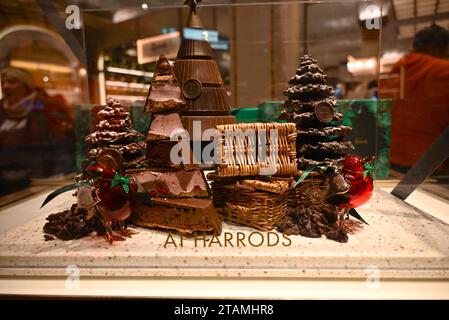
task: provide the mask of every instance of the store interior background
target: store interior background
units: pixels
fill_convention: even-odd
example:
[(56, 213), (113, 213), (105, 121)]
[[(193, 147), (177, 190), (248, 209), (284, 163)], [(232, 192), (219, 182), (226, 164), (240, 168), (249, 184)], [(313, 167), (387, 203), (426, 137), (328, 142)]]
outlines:
[[(300, 56), (307, 52), (313, 56), (328, 75), (328, 82), (337, 89), (338, 97), (344, 99), (375, 99), (378, 78), (399, 76), (390, 74), (391, 66), (412, 48), (413, 38), (417, 32), (435, 22), (444, 28), (449, 29), (449, 1), (427, 0), (351, 1), (323, 1), (319, 4), (312, 1), (242, 1), (204, 0), (199, 5), (199, 13), (205, 28), (218, 37), (212, 45), (229, 97), (231, 108), (254, 108), (268, 101), (284, 101), (282, 93), (298, 65)], [(22, 0), (12, 1), (0, 0), (0, 69), (10, 66), (25, 68), (31, 72), (36, 83), (50, 94), (63, 96), (75, 113), (76, 106), (105, 104), (106, 97), (111, 96), (130, 106), (143, 105), (147, 94), (155, 62), (159, 54), (164, 52), (171, 60), (175, 58), (189, 11), (181, 0), (124, 1), (112, 0), (51, 1), (47, 0)], [(368, 29), (363, 17), (372, 3), (383, 8), (382, 29)], [(81, 11), (81, 29), (68, 30), (63, 24), (68, 15), (66, 8), (70, 5), (77, 5)], [(145, 63), (138, 63), (138, 43), (145, 43)], [(395, 99), (401, 95), (400, 86), (395, 92), (389, 92), (388, 97)], [(401, 175), (391, 170), (388, 179), (399, 179)], [(447, 190), (438, 193), (447, 196)]]

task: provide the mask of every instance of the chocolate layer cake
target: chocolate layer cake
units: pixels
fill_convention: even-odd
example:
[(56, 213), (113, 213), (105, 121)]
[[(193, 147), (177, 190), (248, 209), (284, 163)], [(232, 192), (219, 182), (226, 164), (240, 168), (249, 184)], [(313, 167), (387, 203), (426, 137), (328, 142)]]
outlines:
[(222, 223), (217, 212), (210, 199), (188, 198), (177, 199), (175, 198), (152, 198), (153, 205), (144, 205), (138, 202), (133, 209), (135, 213), (131, 218), (132, 223), (139, 226), (153, 228), (158, 228), (178, 231), (179, 233), (191, 234), (195, 232), (212, 232), (218, 235), (222, 232)]

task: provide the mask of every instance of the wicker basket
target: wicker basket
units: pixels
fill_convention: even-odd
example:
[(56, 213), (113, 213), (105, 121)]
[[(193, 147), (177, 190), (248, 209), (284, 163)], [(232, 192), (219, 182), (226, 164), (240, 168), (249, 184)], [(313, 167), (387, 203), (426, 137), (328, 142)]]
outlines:
[(296, 187), (291, 189), (288, 196), (288, 205), (290, 208), (307, 207), (323, 204), (325, 202), (328, 189), (328, 179), (324, 177), (317, 175), (311, 175), (303, 181)]
[(213, 201), (215, 206), (226, 222), (250, 226), (264, 231), (273, 229), (276, 223), (282, 219), (287, 213), (287, 198), (294, 179), (278, 179), (265, 177), (249, 178), (220, 178), (209, 174), (209, 178), (213, 179), (212, 188)]
[[(296, 155), (296, 139), (297, 133), (295, 123), (242, 123), (240, 124), (218, 125), (217, 129), (220, 133), (219, 143), (220, 149), (220, 163), (217, 169), (217, 175), (223, 177), (250, 176), (264, 175), (291, 176), (297, 172)], [(266, 159), (261, 159), (265, 154), (262, 152), (263, 140), (266, 142)], [(271, 137), (271, 129), (276, 129), (278, 133), (276, 137)]]

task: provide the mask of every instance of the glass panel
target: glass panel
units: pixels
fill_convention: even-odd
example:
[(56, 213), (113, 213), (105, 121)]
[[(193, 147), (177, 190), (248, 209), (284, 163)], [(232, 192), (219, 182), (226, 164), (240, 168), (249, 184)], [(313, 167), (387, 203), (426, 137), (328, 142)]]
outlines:
[(1, 89), (0, 112), (1, 134), (0, 149), (1, 184), (0, 191), (1, 195), (11, 195), (1, 200), (7, 202), (16, 200), (47, 188), (49, 183), (61, 181), (68, 175), (72, 175), (75, 170), (75, 117), (74, 106), (80, 103), (87, 102), (89, 98), (88, 90), (86, 56), (83, 44), (84, 33), (82, 28), (79, 11), (75, 12), (75, 19), (67, 20), (66, 7), (44, 1), (24, 1), (18, 2), (1, 3), (0, 7), (2, 18), (0, 22), (0, 51)]
[[(447, 102), (446, 89), (449, 79), (446, 75), (449, 68), (447, 45), (449, 41), (447, 18), (439, 13), (443, 10), (444, 5), (438, 1), (406, 2), (394, 1), (393, 5), (396, 15), (391, 16), (384, 26), (382, 49), (382, 60), (385, 67), (380, 76), (380, 97), (392, 99), (391, 114), (391, 176), (397, 179), (402, 179), (428, 150), (449, 125), (449, 106)], [(449, 195), (448, 184), (448, 161), (443, 157), (439, 160), (435, 160), (442, 151), (437, 152), (419, 165), (416, 171), (422, 174), (422, 178), (428, 177), (421, 188), (447, 199)], [(412, 11), (413, 15), (409, 17), (404, 17), (399, 14), (407, 5)], [(414, 183), (418, 185), (417, 178), (415, 174)]]
[[(416, 6), (413, 1), (253, 1), (201, 1), (197, 8), (204, 30), (188, 24), (189, 10), (180, 0), (160, 1), (78, 1), (76, 5), (69, 1), (27, 0), (0, 5), (0, 62), (2, 89), (0, 104), (1, 171), (0, 232), (0, 255), (4, 274), (63, 275), (67, 262), (86, 271), (87, 276), (117, 275), (121, 276), (302, 277), (352, 277), (365, 280), (367, 273), (386, 277), (439, 279), (447, 277), (449, 253), (447, 245), (449, 227), (444, 212), (448, 205), (448, 161), (440, 165), (433, 155), (416, 173), (426, 179), (417, 191), (427, 202), (417, 209), (389, 193), (427, 151), (449, 124), (448, 87), (448, 53), (442, 44), (449, 42), (446, 4), (441, 1), (427, 1)], [(178, 76), (186, 103), (192, 103), (209, 89), (221, 94), (201, 105), (205, 110), (184, 112), (182, 126), (191, 129), (185, 119), (203, 116), (202, 125), (234, 116), (237, 123), (293, 122), (308, 116), (319, 122), (304, 136), (297, 138), (295, 157), (305, 156), (307, 144), (315, 146), (325, 140), (325, 149), (312, 166), (299, 161), (299, 172), (277, 181), (279, 189), (288, 181), (300, 185), (309, 171), (321, 170), (328, 175), (323, 186), (310, 185), (320, 198), (309, 207), (330, 203), (332, 165), (341, 168), (345, 154), (343, 137), (356, 147), (348, 152), (365, 158), (376, 157), (376, 168), (363, 165), (359, 178), (367, 179), (368, 170), (372, 169), (376, 187), (370, 202), (350, 213), (370, 223), (363, 227), (354, 218), (345, 231), (338, 229), (315, 234), (321, 228), (335, 217), (331, 214), (315, 222), (316, 231), (299, 224), (310, 211), (295, 215), (285, 209), (310, 208), (297, 199), (297, 188), (278, 197), (252, 175), (234, 186), (226, 185), (220, 194), (211, 179), (191, 178), (188, 183), (204, 184), (204, 188), (193, 186), (189, 192), (214, 192), (211, 198), (193, 200), (214, 202), (217, 208), (226, 191), (235, 202), (226, 201), (231, 213), (246, 215), (245, 223), (239, 225), (220, 207), (221, 218), (227, 219), (220, 237), (197, 235), (186, 237), (156, 228), (135, 227), (140, 233), (123, 242), (110, 244), (90, 231), (104, 228), (100, 221), (92, 220), (91, 224), (76, 235), (46, 228), (47, 238), (82, 237), (72, 241), (44, 241), (42, 229), (51, 213), (61, 212), (70, 213), (71, 204), (77, 201), (71, 192), (59, 195), (39, 212), (43, 200), (54, 189), (72, 183), (75, 176), (88, 167), (88, 153), (93, 148), (111, 147), (103, 141), (86, 144), (86, 136), (103, 125), (97, 115), (106, 105), (108, 97), (117, 100), (129, 114), (133, 128), (145, 138), (154, 117), (143, 112), (147, 96), (155, 78), (158, 56), (163, 53), (172, 65), (179, 61), (178, 52), (183, 38), (209, 43), (210, 47), (191, 60), (217, 61), (216, 65), (187, 79)], [(312, 55), (326, 76), (326, 87), (319, 87), (324, 79), (316, 67), (306, 76), (312, 89), (318, 85), (318, 98), (312, 94), (290, 99), (300, 101), (300, 107), (289, 109), (285, 93), (306, 70), (297, 70), (304, 54)], [(293, 225), (289, 234), (280, 232), (279, 225), (256, 229), (250, 213), (260, 209), (258, 217), (273, 212)], [(205, 204), (188, 207), (192, 199), (184, 197), (172, 206), (192, 216), (216, 212)], [(139, 191), (159, 202), (145, 208), (152, 214), (171, 196), (161, 197), (166, 185), (150, 184), (153, 193)], [(343, 202), (331, 206), (341, 216), (349, 207), (349, 191), (355, 184), (347, 173)], [(126, 177), (112, 177), (100, 187), (126, 191)], [(157, 161), (172, 150), (146, 150), (143, 162)], [(163, 164), (146, 170), (178, 175), (179, 168), (163, 168)], [(99, 194), (84, 190), (86, 199), (98, 200)], [(438, 33), (438, 42), (431, 44), (428, 30)], [(134, 131), (126, 127), (133, 135), (129, 144), (139, 142)], [(319, 98), (325, 103), (321, 113), (317, 112)], [(163, 219), (173, 212), (164, 205)], [(349, 237), (344, 245), (325, 238), (339, 240)], [(229, 103), (230, 110), (212, 108)], [(201, 163), (202, 169), (217, 169), (209, 164)], [(325, 108), (335, 100), (336, 111)], [(115, 139), (110, 129), (104, 139)], [(292, 115), (289, 119), (282, 118), (281, 111)], [(185, 170), (182, 174), (191, 175), (195, 170)], [(120, 197), (110, 196), (109, 201), (114, 202)], [(447, 152), (442, 147), (436, 155)], [(272, 187), (271, 180), (262, 180)]]

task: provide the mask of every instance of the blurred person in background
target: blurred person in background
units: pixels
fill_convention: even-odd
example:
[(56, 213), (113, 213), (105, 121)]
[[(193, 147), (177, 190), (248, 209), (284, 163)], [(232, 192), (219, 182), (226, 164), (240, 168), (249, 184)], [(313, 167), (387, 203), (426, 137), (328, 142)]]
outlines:
[[(420, 31), (414, 36), (413, 51), (406, 55), (393, 66), (391, 73), (396, 74), (404, 73), (403, 95), (404, 99), (399, 99), (400, 77), (380, 81), (380, 91), (387, 90), (379, 97), (384, 98), (393, 98), (391, 134), (391, 152), (390, 159), (394, 170), (404, 173), (415, 164), (418, 159), (423, 155), (449, 124), (449, 61), (442, 58), (446, 56), (449, 42), (449, 31), (433, 23), (431, 26)], [(437, 171), (435, 175), (448, 176), (448, 160), (446, 164)], [(393, 96), (386, 93), (392, 90), (398, 92)]]
[(7, 68), (1, 71), (1, 86), (3, 97), (0, 101), (0, 196), (25, 188), (30, 182), (30, 178), (44, 178), (54, 175), (74, 171), (74, 120), (67, 105), (62, 97), (51, 97), (42, 89), (36, 87), (31, 74), (25, 70), (16, 68)]

